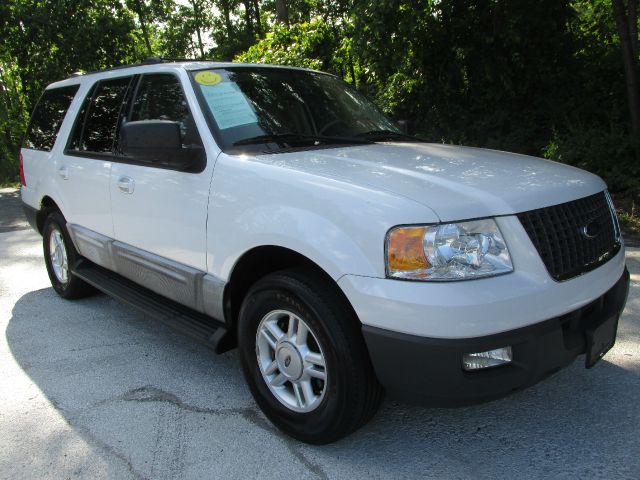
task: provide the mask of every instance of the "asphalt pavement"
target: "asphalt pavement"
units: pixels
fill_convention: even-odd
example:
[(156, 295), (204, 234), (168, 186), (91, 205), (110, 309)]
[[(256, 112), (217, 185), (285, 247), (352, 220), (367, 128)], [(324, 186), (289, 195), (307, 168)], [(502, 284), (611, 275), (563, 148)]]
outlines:
[(335, 444), (320, 447), (304, 445), (279, 433), (261, 414), (244, 383), (235, 350), (220, 356), (102, 294), (71, 303), (58, 297), (50, 286), (42, 258), (41, 237), (26, 227), (11, 205), (18, 200), (10, 191), (0, 190), (0, 328), (4, 334), (0, 340), (0, 479), (132, 478), (137, 479), (263, 479), (540, 478), (577, 478), (640, 479), (640, 248), (627, 249), (627, 262), (632, 275), (631, 293), (614, 348), (592, 370), (585, 370), (583, 356), (567, 368), (531, 388), (487, 404), (459, 409), (424, 408), (387, 400), (369, 425)]

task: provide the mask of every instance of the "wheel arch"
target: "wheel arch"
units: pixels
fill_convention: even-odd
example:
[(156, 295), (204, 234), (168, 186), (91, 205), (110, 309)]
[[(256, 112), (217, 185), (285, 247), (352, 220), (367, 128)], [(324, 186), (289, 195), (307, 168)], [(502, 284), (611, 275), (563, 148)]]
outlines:
[(275, 245), (266, 245), (253, 248), (244, 253), (235, 263), (224, 291), (223, 303), (224, 302), (225, 321), (234, 329), (237, 325), (238, 315), (243, 301), (248, 291), (257, 281), (274, 272), (295, 268), (303, 268), (318, 276), (328, 284), (332, 285), (337, 293), (344, 301), (352, 311), (355, 318), (357, 318), (355, 311), (348, 299), (336, 281), (318, 264), (304, 255), (291, 249)]
[(44, 223), (48, 215), (52, 211), (58, 211), (64, 216), (61, 209), (53, 198), (47, 195), (45, 195), (40, 202), (38, 210), (36, 216), (36, 223), (39, 233), (42, 234), (43, 232)]

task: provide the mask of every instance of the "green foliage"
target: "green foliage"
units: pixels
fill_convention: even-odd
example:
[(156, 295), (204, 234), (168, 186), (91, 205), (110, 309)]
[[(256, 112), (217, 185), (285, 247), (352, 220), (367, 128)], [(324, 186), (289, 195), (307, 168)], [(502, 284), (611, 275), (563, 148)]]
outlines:
[(554, 133), (553, 137), (543, 151), (545, 157), (556, 161), (576, 166), (597, 174), (605, 179), (613, 192), (634, 196), (640, 192), (640, 166), (633, 159), (634, 148), (640, 147), (640, 141), (631, 137), (622, 130), (604, 131), (598, 128), (593, 128), (567, 131), (563, 133)]
[(321, 19), (315, 19), (310, 22), (295, 24), (288, 26), (276, 24), (263, 40), (250, 47), (247, 51), (237, 56), (235, 60), (242, 62), (262, 63), (295, 66), (335, 72), (336, 64), (333, 53), (337, 48), (340, 42), (338, 35), (338, 29), (334, 30)]
[(141, 45), (136, 36), (136, 27), (132, 13), (116, 0), (19, 1), (8, 0), (0, 4), (0, 66), (2, 73), (0, 81), (4, 103), (1, 111), (0, 124), (3, 130), (0, 140), (0, 180), (13, 180), (16, 174), (19, 143), (26, 127), (27, 119), (43, 89), (50, 82), (61, 79), (78, 70), (92, 70), (130, 62), (141, 57)]
[(631, 203), (631, 205), (626, 209), (618, 209), (617, 211), (620, 224), (621, 228), (625, 234), (625, 239), (628, 239), (627, 234), (632, 233), (638, 238), (637, 236), (640, 235), (640, 218), (636, 209), (635, 203)]
[(637, 196), (640, 192), (640, 172), (635, 152), (640, 151), (640, 141), (630, 138), (623, 67), (610, 0), (301, 0), (287, 0), (288, 24), (277, 23), (275, 0), (13, 0), (5, 0), (0, 6), (0, 178), (15, 178), (18, 145), (32, 107), (46, 84), (78, 70), (92, 70), (138, 61), (150, 55), (228, 60), (301, 66), (335, 73), (370, 96), (391, 117), (410, 120), (418, 134), (435, 141), (469, 144), (543, 156), (591, 170), (604, 177), (614, 191)]
[(15, 147), (20, 141), (28, 120), (23, 102), (22, 86), (16, 62), (5, 54), (0, 59), (0, 181), (4, 182), (17, 180), (18, 174), (18, 155)]
[[(565, 30), (572, 13), (566, 3), (555, 0), (494, 2), (453, 0), (429, 3), (410, 0), (396, 2), (360, 2), (361, 14), (356, 17), (355, 40), (362, 54), (370, 92), (393, 116), (409, 118), (416, 122), (418, 130), (433, 139), (515, 150), (525, 153), (538, 153), (548, 139), (563, 99), (571, 85), (573, 63), (571, 38)], [(389, 23), (388, 18), (398, 19)]]

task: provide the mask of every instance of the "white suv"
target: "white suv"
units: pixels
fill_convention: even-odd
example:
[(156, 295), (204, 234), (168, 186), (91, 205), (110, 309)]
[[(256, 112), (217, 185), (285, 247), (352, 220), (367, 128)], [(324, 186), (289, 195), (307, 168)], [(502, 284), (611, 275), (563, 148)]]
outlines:
[(433, 404), (462, 404), (489, 400), (530, 385), (570, 363), (582, 353), (589, 368), (613, 345), (629, 284), (621, 235), (606, 186), (598, 177), (570, 166), (521, 155), (425, 142), (405, 134), (360, 94), (334, 76), (310, 70), (250, 64), (158, 61), (77, 76), (49, 85), (36, 108), (21, 153), (22, 197), (29, 222), (43, 235), (45, 261), (54, 289), (66, 299), (82, 297), (97, 288), (151, 314), (221, 352), (238, 346), (246, 379), (259, 407), (281, 430), (305, 442), (327, 443), (353, 431), (373, 416), (385, 392)]

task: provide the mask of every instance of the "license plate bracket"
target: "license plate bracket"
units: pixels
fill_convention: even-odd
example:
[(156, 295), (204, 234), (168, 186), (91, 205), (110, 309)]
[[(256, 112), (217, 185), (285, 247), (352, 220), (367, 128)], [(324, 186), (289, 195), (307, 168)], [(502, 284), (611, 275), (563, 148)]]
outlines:
[(587, 329), (586, 334), (587, 341), (585, 367), (591, 368), (614, 346), (616, 337), (618, 322), (618, 314), (611, 316), (594, 328)]

